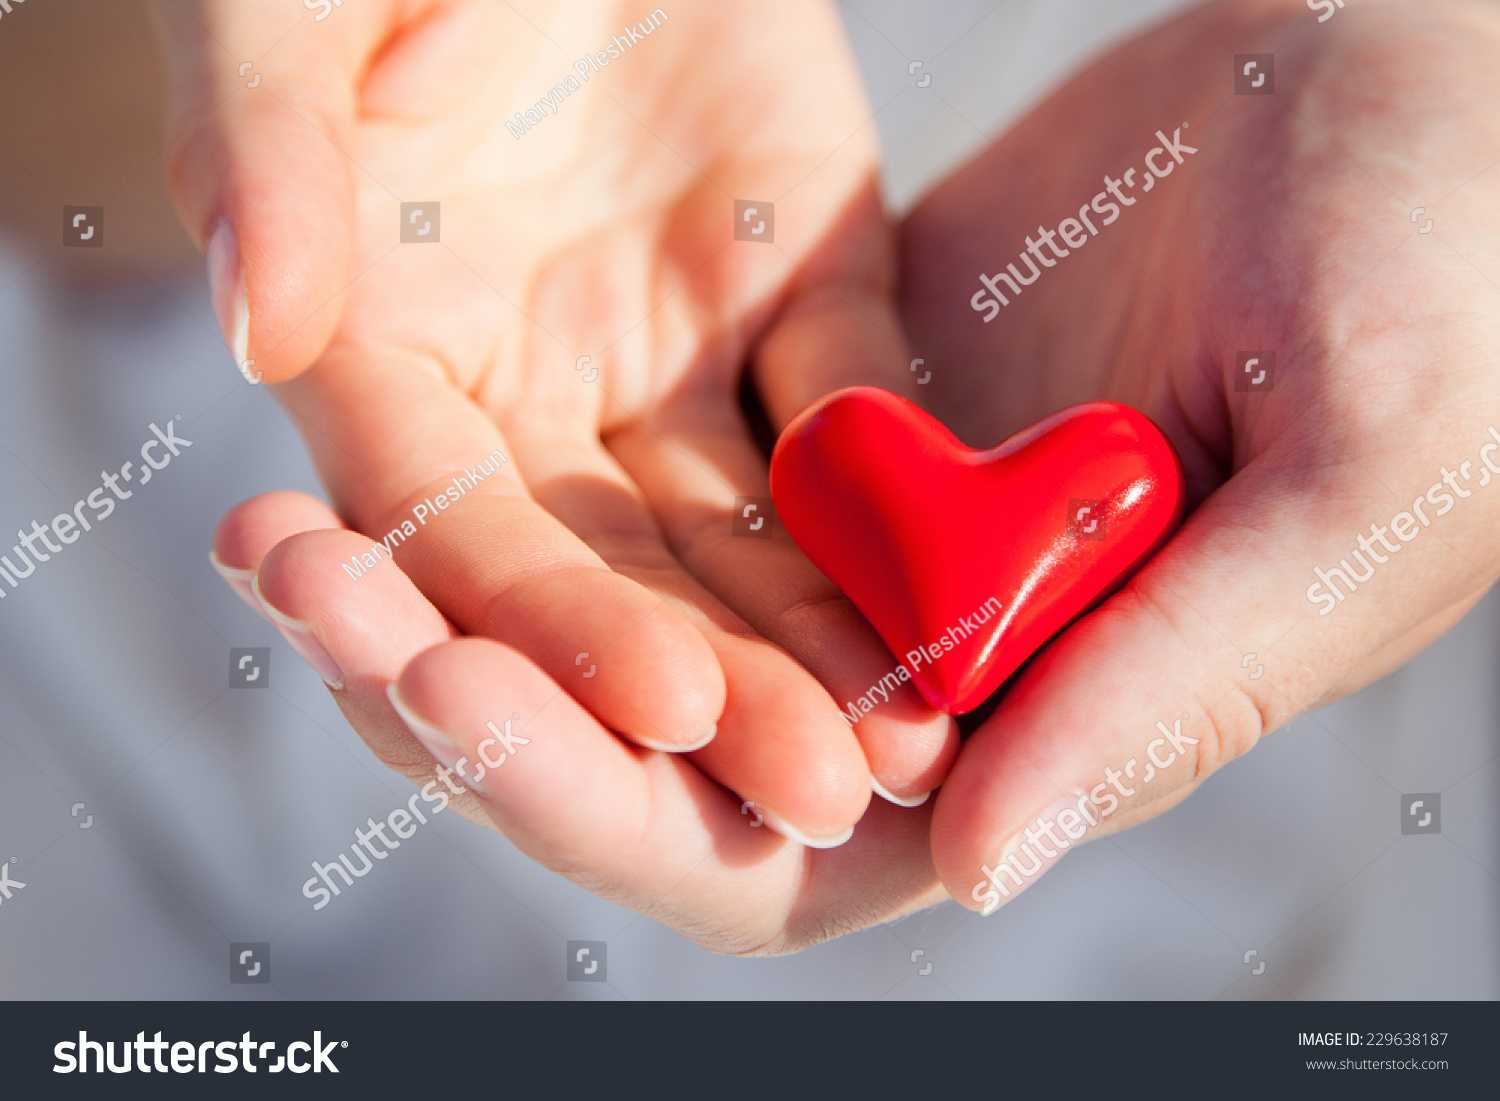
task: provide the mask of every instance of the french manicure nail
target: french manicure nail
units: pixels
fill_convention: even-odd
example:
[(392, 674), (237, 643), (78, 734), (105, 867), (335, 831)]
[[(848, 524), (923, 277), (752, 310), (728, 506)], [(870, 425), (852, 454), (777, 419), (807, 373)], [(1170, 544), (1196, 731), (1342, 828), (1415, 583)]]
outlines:
[(762, 806), (756, 805), (766, 824), (786, 839), (809, 848), (818, 849), (832, 849), (842, 845), (851, 839), (854, 831), (853, 826), (835, 836), (815, 838), (792, 826), (779, 814)]
[(916, 796), (906, 797), (897, 796), (889, 791), (876, 779), (872, 776), (872, 789), (876, 795), (893, 804), (905, 808), (914, 808), (922, 805), (931, 797), (931, 790)]
[(256, 574), (254, 570), (226, 566), (218, 557), (215, 551), (211, 549), (208, 558), (213, 568), (236, 594), (258, 615), (270, 621), (263, 607), (255, 595), (252, 587)]
[(248, 376), (248, 337), (249, 323), (247, 290), (235, 232), (228, 219), (222, 219), (213, 232), (206, 251), (209, 283), (213, 308), (225, 341), (237, 367)]
[(1010, 900), (1022, 892), (1054, 864), (1100, 820), (1087, 796), (1080, 793), (1057, 800), (1039, 813), (1002, 848), (1000, 857), (992, 870), (988, 864), (980, 867), (985, 879), (975, 886), (972, 896), (975, 902), (985, 902), (982, 913), (989, 914), (1001, 904), (1001, 899)]
[(310, 626), (281, 612), (269, 603), (260, 588), (257, 575), (251, 582), (252, 591), (269, 619), (279, 629), (283, 636), (296, 653), (314, 669), (331, 689), (340, 690), (344, 688), (344, 680), (342, 671), (332, 656), (314, 635)]
[(470, 789), (483, 796), (487, 796), (491, 793), (481, 780), (483, 766), (474, 764), (461, 754), (456, 742), (444, 731), (419, 716), (400, 695), (396, 683), (387, 685), (386, 694), (391, 705), (416, 738), (444, 768), (456, 774)]
[(660, 743), (641, 737), (635, 739), (639, 744), (646, 748), (662, 752), (680, 754), (691, 752), (704, 748), (714, 739), (717, 731), (717, 724), (711, 724), (705, 736), (691, 744)]

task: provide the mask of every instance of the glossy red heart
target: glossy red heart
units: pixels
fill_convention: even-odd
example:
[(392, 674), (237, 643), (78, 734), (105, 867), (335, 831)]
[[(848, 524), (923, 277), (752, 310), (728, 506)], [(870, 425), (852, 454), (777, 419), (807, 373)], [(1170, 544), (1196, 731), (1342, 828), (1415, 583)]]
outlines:
[(887, 390), (860, 387), (838, 391), (801, 413), (779, 438), (771, 462), (771, 486), (777, 513), (799, 547), (865, 614), (931, 705), (953, 715), (974, 709), (1056, 632), (1120, 584), (1162, 544), (1180, 522), (1185, 502), (1182, 468), (1173, 446), (1146, 416), (1113, 402), (1091, 402), (1064, 409), (987, 450), (970, 450), (928, 413)]

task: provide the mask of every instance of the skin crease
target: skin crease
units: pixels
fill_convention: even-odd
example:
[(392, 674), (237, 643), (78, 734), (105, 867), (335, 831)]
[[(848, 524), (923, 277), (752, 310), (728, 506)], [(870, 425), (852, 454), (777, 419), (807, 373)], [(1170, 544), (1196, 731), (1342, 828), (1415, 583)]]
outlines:
[[(1476, 490), (1325, 619), (1303, 595), (1314, 565), (1329, 566), (1480, 446), (1500, 414), (1493, 374), (1500, 258), (1494, 233), (1497, 26), (1478, 4), (1363, 4), (1320, 26), (1291, 1), (1209, 4), (1125, 43), (1081, 73), (922, 201), (901, 226), (899, 262), (873, 190), (875, 149), (835, 20), (822, 9), (682, 9), (617, 70), (606, 70), (518, 142), (496, 122), (634, 15), (621, 9), (568, 33), (569, 53), (534, 53), (522, 38), (417, 4), (348, 6), (267, 56), (266, 86), (325, 127), (315, 135), (236, 93), (200, 128), (201, 105), (235, 80), (218, 56), (197, 66), (201, 40), (163, 12), (177, 68), (175, 192), (188, 227), (201, 244), (221, 214), (243, 218), (253, 351), (301, 427), (342, 517), (270, 494), (231, 512), (214, 544), (223, 563), (253, 570), (276, 608), (308, 623), (347, 675), (340, 706), (383, 758), (428, 779), (430, 763), (383, 699), (393, 679), (407, 704), (471, 750), (485, 719), (534, 708), (550, 730), (497, 770), (479, 807), (525, 851), (561, 873), (720, 952), (789, 952), (953, 896), (968, 907), (979, 871), (1039, 809), (1143, 752), (1155, 722), (1188, 711), (1194, 750), (1107, 822), (1106, 831), (1158, 814), (1273, 727), (1394, 667), (1451, 625), (1494, 578), (1495, 496)], [(837, 385), (873, 382), (920, 398), (968, 443), (985, 446), (1073, 401), (1112, 397), (1150, 414), (1182, 451), (1196, 511), (1173, 542), (1122, 592), (1049, 646), (957, 757), (949, 724), (914, 710), (854, 744), (833, 709), (875, 681), (892, 659), (789, 546), (724, 538), (734, 495), (764, 495), (764, 469), (734, 409), (733, 379), (747, 355), (775, 426)], [(602, 607), (664, 617), (649, 661), (624, 646), (615, 666), (720, 719), (713, 748), (684, 758), (631, 745), (665, 716), (618, 737), (595, 716), (612, 705), (537, 639), (449, 638), (506, 631), (485, 616), (500, 600), (548, 624), (553, 575), (564, 573)], [(968, 306), (980, 271), (999, 271), (1039, 223), (1053, 226), (1182, 123), (1199, 152), (985, 326)], [(353, 590), (324, 581), (370, 536), (496, 445), (517, 468)], [(826, 831), (860, 817), (868, 763), (914, 793), (948, 781), (917, 811), (873, 800), (848, 845), (820, 852), (781, 841), (725, 790), (756, 784)], [(445, 245), (387, 254), (395, 195), (441, 195)], [(732, 247), (722, 214), (742, 194), (777, 201), (776, 245)], [(1234, 351), (1276, 347), (1279, 373), (1272, 394), (1233, 394)], [(1231, 55), (1276, 51), (1276, 96), (1232, 97)], [(283, 33), (244, 4), (198, 8), (229, 41)], [(1418, 204), (1437, 217), (1437, 232), (1418, 239), (1406, 215)], [(914, 394), (906, 364), (925, 356), (934, 381)], [(582, 353), (602, 372), (594, 391), (571, 368)], [(306, 219), (318, 248), (280, 243)], [(791, 658), (828, 681), (855, 667), (829, 696)], [(1253, 650), (1267, 671), (1252, 683), (1239, 661)], [(587, 604), (562, 641), (588, 634)]]

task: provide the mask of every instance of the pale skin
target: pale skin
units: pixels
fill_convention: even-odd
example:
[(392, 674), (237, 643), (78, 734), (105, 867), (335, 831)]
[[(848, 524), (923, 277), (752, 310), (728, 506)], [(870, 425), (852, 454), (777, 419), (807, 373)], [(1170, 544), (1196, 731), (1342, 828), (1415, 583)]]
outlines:
[[(1095, 833), (1159, 815), (1289, 717), (1369, 683), (1442, 634), (1494, 580), (1500, 491), (1474, 490), (1325, 618), (1304, 594), (1313, 576), (1482, 446), (1499, 418), (1500, 246), (1496, 230), (1500, 23), (1480, 4), (1363, 4), (1320, 26), (1293, 0), (1213, 4), (1146, 33), (1093, 64), (926, 197), (895, 231), (880, 212), (869, 110), (832, 13), (807, 5), (685, 8), (518, 141), (501, 123), (641, 11), (558, 10), (547, 42), (493, 6), (362, 3), (292, 30), (257, 2), (162, 6), (178, 70), (174, 188), (185, 223), (201, 245), (225, 217), (239, 233), (250, 301), (249, 351), (303, 431), (338, 512), (300, 494), (267, 494), (231, 511), (214, 541), (220, 562), (250, 574), (275, 609), (308, 625), (342, 672), (339, 706), (382, 759), (422, 783), (437, 766), (387, 701), (387, 688), (474, 761), (488, 721), (522, 713), (530, 739), (464, 805), (543, 864), (720, 952), (785, 953), (952, 897), (976, 910), (975, 886), (1037, 812), (1144, 754), (1157, 722), (1185, 714), (1194, 744)], [(1127, 587), (1052, 643), (960, 750), (955, 726), (910, 694), (848, 729), (837, 710), (895, 665), (870, 628), (789, 543), (729, 536), (733, 497), (766, 495), (765, 465), (736, 408), (736, 378), (747, 359), (774, 428), (839, 385), (873, 382), (921, 399), (971, 445), (988, 445), (1067, 403), (1105, 397), (1140, 407), (1177, 443), (1189, 475), (1191, 515), (1178, 535)], [(988, 325), (969, 307), (979, 271), (999, 271), (1040, 223), (1053, 225), (1186, 120), (1196, 153), (1114, 224), (1046, 274)], [(498, 447), (512, 462), (357, 584), (338, 567), (409, 514), (412, 503)], [(398, 200), (441, 199), (443, 245), (395, 248)], [(731, 241), (728, 211), (737, 196), (776, 201), (775, 245)], [(1232, 54), (1277, 52), (1276, 97), (1233, 96)], [(1234, 353), (1278, 348), (1274, 392), (1234, 393)], [(262, 90), (239, 90), (237, 56), (261, 56)], [(811, 849), (754, 822), (763, 807), (792, 835), (841, 846)], [(1438, 231), (1419, 238), (1406, 213), (1423, 203)], [(870, 797), (873, 785), (911, 801), (943, 784), (917, 809)], [(918, 393), (907, 363), (925, 356), (934, 381)], [(586, 353), (600, 373), (592, 384), (573, 365)]]
[[(339, 705), (385, 760), (425, 783), (436, 767), (386, 699), (392, 680), (418, 718), (446, 731), (472, 763), (487, 722), (522, 713), (533, 740), (490, 777), (482, 812), (533, 858), (725, 952), (786, 951), (941, 899), (926, 837), (930, 806), (913, 811), (871, 795), (875, 784), (910, 802), (937, 787), (958, 749), (957, 727), (910, 692), (852, 730), (838, 712), (895, 664), (868, 625), (788, 541), (732, 538), (729, 517), (735, 496), (767, 496), (766, 468), (734, 401), (742, 366), (773, 319), (817, 318), (822, 332), (847, 334), (843, 354), (874, 382), (908, 359), (895, 315), (893, 238), (875, 192), (877, 155), (859, 83), (834, 13), (804, 4), (684, 7), (518, 141), (501, 124), (642, 13), (584, 5), (560, 9), (547, 28), (559, 51), (500, 4), (454, 4), (429, 20), (427, 4), (361, 4), (287, 33), (285, 5), (161, 6), (178, 69), (173, 184), (186, 226), (204, 244), (226, 216), (237, 231), (249, 290), (249, 356), (300, 425), (338, 511), (282, 494), (251, 501), (227, 518), (214, 544), (223, 565), (252, 571), (275, 609), (310, 626), (342, 671)], [(336, 527), (384, 535), (440, 484), (498, 448), (511, 461), (367, 577), (352, 584), (338, 567), (371, 541)], [(400, 199), (441, 199), (442, 244), (393, 250)], [(776, 244), (733, 242), (729, 216), (739, 195), (776, 202)], [(219, 42), (243, 40), (264, 82), (248, 91)], [(859, 822), (854, 841), (823, 851), (785, 839), (838, 842)]]

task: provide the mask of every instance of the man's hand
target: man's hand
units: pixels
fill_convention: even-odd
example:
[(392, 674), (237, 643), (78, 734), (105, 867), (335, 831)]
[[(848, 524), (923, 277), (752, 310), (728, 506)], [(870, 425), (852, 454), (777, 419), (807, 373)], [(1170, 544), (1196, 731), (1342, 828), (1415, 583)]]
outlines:
[[(1048, 646), (964, 748), (936, 804), (932, 846), (943, 884), (966, 905), (989, 912), (1080, 839), (1158, 815), (1290, 717), (1350, 692), (1395, 668), (1456, 623), (1497, 576), (1500, 461), (1500, 168), (1500, 22), (1492, 5), (1450, 3), (1351, 4), (1323, 26), (1297, 1), (1248, 0), (1198, 8), (1112, 52), (1062, 89), (913, 210), (904, 227), (904, 315), (914, 350), (932, 367), (931, 406), (968, 443), (986, 447), (1060, 406), (1111, 397), (1145, 411), (1173, 438), (1187, 466), (1191, 515), (1169, 545), (1119, 593)], [(1233, 55), (1274, 53), (1274, 95), (1234, 94)], [(993, 282), (1010, 302), (990, 312), (979, 276), (1015, 271), (1021, 283)], [(1040, 240), (1088, 205), (1082, 243)], [(1195, 149), (1171, 154), (1157, 133)], [(1145, 156), (1166, 173), (1149, 185)], [(1031, 237), (1040, 262), (1021, 258)]]

